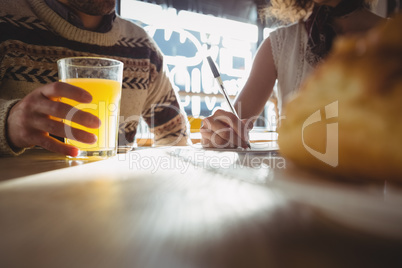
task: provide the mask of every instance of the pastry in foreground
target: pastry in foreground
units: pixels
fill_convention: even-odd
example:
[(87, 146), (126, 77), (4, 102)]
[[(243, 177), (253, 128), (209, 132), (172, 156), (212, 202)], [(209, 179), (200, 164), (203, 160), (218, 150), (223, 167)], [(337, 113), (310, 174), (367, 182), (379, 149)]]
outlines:
[(299, 166), (356, 179), (369, 179), (402, 181), (402, 32), (400, 26), (402, 22), (402, 13), (393, 19), (377, 27), (364, 36), (344, 37), (337, 41), (331, 54), (314, 72), (305, 82), (300, 91), (285, 107), (280, 127), (278, 141), (281, 154)]

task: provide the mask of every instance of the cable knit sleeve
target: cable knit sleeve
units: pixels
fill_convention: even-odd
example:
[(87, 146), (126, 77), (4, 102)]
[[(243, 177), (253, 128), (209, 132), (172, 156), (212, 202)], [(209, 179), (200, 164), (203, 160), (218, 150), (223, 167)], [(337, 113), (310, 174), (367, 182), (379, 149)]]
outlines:
[(16, 156), (24, 152), (25, 149), (16, 150), (11, 147), (8, 142), (7, 135), (7, 117), (10, 110), (19, 100), (6, 100), (0, 99), (0, 131), (1, 129), (0, 138), (0, 155), (14, 155)]

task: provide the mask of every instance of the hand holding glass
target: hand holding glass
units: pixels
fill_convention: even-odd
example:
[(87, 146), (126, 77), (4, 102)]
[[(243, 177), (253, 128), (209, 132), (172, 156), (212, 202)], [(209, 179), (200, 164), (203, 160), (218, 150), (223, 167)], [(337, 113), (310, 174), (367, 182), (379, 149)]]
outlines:
[(74, 57), (72, 58), (66, 58), (58, 60), (58, 68), (60, 81), (79, 87), (89, 92), (92, 96), (92, 103), (79, 103), (70, 99), (62, 98), (61, 101), (81, 110), (88, 112), (98, 117), (101, 122), (101, 126), (97, 129), (91, 129), (70, 121), (74, 115), (74, 109), (68, 114), (65, 122), (66, 125), (92, 133), (97, 136), (97, 141), (93, 144), (82, 143), (66, 137), (65, 142), (79, 148), (80, 152), (76, 158), (85, 158), (93, 156), (104, 157), (116, 155), (118, 138), (118, 126), (120, 110), (120, 104), (122, 83), (123, 63), (119, 61), (105, 58), (85, 57)]

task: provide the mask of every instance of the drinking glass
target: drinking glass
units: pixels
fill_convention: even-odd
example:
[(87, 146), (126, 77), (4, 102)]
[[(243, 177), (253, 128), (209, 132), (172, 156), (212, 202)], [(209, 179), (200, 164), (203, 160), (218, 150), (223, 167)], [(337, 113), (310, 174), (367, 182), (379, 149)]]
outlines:
[[(119, 61), (105, 58), (89, 57), (72, 57), (58, 60), (58, 66), (59, 80), (81, 88), (89, 92), (92, 96), (92, 103), (79, 103), (73, 100), (62, 97), (60, 101), (68, 104), (76, 108), (90, 113), (98, 117), (101, 122), (101, 126), (97, 129), (88, 128), (76, 123), (70, 121), (74, 115), (74, 110), (69, 113), (64, 121), (66, 125), (92, 133), (97, 136), (97, 141), (93, 144), (86, 144), (66, 137), (65, 142), (80, 149), (79, 155), (73, 158), (103, 157), (115, 156), (117, 152), (118, 132), (118, 126), (119, 120), (123, 67), (123, 63)], [(72, 135), (70, 128), (66, 128), (68, 137)]]

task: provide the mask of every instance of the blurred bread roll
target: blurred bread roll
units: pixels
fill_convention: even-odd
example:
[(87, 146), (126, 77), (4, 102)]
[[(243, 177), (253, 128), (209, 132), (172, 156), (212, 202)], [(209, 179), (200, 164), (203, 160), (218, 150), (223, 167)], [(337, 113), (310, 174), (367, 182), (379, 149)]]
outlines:
[(284, 110), (284, 116), (278, 131), (279, 135), (278, 140), (281, 154), (296, 164), (300, 166), (350, 178), (402, 181), (402, 18), (401, 14), (396, 17), (377, 27), (363, 36), (346, 37), (338, 39), (330, 56), (314, 72), (305, 82), (297, 96), (287, 103)]

